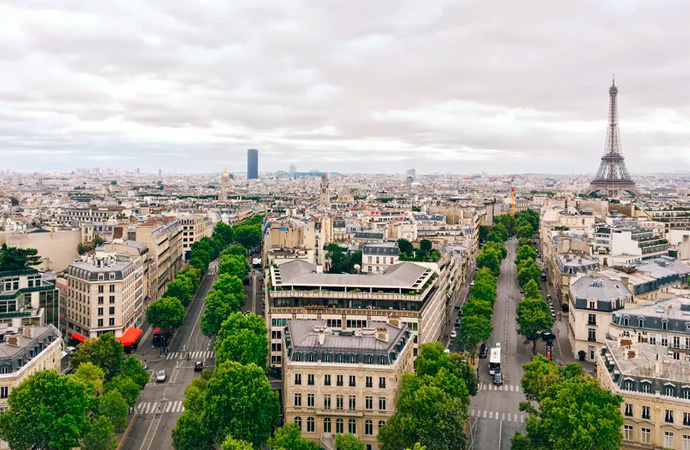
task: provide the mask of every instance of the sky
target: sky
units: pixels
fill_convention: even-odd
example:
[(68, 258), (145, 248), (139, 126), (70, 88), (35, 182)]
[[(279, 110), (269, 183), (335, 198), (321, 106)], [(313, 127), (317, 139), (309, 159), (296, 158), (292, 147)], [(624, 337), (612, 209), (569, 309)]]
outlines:
[(604, 149), (609, 88), (614, 71), (619, 92), (621, 141), (629, 172), (671, 171), (690, 168), (690, 1), (386, 1), (168, 1), (21, 0), (0, 2), (0, 169), (19, 171), (70, 171), (82, 166), (172, 173), (246, 171), (246, 149), (259, 148), (261, 171), (287, 170), (292, 163), (301, 171), (313, 169), (346, 172), (396, 173), (415, 167), (418, 173), (595, 173)]

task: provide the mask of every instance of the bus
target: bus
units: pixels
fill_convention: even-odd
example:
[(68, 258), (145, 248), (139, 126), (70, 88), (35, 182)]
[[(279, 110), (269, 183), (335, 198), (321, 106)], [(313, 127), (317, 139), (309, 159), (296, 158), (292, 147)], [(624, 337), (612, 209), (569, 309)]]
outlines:
[(493, 375), (498, 372), (501, 372), (501, 350), (500, 345), (498, 345), (490, 350), (489, 369), (489, 374)]

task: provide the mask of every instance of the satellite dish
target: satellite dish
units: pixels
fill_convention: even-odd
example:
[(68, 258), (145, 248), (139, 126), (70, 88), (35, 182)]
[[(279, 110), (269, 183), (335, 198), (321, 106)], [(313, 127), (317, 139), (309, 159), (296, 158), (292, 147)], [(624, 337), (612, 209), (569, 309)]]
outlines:
[(361, 266), (359, 264), (355, 264), (354, 267), (354, 268), (357, 272), (358, 273), (360, 272)]

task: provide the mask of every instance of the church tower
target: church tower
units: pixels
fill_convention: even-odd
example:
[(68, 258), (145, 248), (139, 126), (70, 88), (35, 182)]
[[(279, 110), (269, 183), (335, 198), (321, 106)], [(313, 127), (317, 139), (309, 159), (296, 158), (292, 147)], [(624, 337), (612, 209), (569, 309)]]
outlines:
[(230, 186), (231, 175), (225, 169), (221, 177), (221, 181), (220, 192), (218, 198), (218, 202), (226, 202), (228, 198), (228, 194)]
[(320, 198), (320, 204), (326, 207), (330, 206), (329, 180), (327, 173), (324, 173), (321, 179)]

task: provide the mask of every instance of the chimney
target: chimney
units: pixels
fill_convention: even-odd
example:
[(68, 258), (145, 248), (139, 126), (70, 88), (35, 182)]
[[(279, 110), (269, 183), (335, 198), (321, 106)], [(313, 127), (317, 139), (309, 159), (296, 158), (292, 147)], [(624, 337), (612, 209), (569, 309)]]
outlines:
[(23, 332), (23, 336), (27, 338), (33, 338), (34, 336), (34, 327), (32, 326), (25, 326)]
[(379, 340), (384, 342), (388, 342), (389, 340), (389, 333), (388, 328), (384, 327), (379, 327), (381, 328), (377, 328), (376, 337)]
[(325, 327), (315, 327), (314, 330), (317, 333), (318, 337), (318, 341), (320, 346), (324, 345), (325, 340), (325, 336), (327, 328)]
[(8, 346), (19, 347), (19, 336), (17, 335), (7, 335), (5, 341)]

